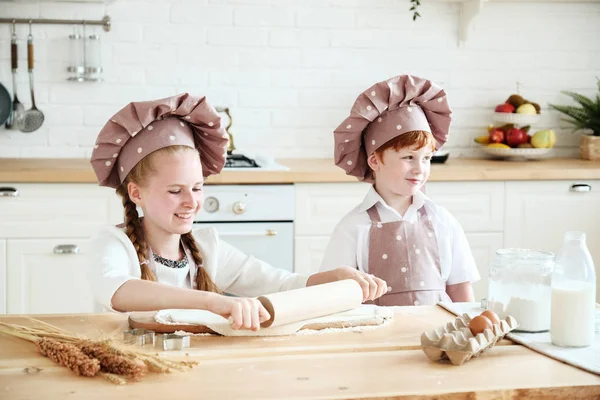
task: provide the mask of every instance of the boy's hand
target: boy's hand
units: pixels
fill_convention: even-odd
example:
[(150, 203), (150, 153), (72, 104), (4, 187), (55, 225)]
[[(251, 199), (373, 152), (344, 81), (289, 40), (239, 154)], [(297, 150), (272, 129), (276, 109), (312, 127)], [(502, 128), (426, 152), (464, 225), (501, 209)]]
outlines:
[(363, 292), (363, 302), (373, 300), (380, 297), (389, 290), (385, 281), (370, 274), (367, 274), (351, 267), (341, 267), (334, 270), (315, 274), (310, 277), (307, 283), (307, 286), (332, 282), (347, 279), (351, 279), (358, 282)]

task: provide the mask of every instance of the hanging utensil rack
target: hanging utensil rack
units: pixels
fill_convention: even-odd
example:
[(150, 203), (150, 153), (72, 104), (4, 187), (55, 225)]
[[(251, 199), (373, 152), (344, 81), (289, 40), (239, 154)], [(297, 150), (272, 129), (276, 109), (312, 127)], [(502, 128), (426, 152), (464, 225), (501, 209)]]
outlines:
[(100, 20), (81, 20), (47, 19), (43, 19), (35, 18), (31, 19), (21, 18), (0, 18), (0, 23), (9, 24), (42, 24), (65, 25), (75, 25), (98, 26), (102, 26), (105, 32), (109, 32), (111, 27), (111, 20), (109, 16), (105, 16)]

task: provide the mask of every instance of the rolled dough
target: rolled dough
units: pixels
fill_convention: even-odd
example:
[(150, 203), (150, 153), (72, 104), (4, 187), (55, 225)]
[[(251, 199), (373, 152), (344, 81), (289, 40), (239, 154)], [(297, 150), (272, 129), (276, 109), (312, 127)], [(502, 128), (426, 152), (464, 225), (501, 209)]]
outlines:
[(171, 325), (201, 325), (206, 326), (215, 332), (224, 336), (278, 336), (295, 334), (301, 329), (313, 329), (344, 328), (358, 326), (374, 326), (382, 324), (393, 317), (393, 308), (381, 307), (374, 305), (362, 305), (357, 308), (349, 311), (333, 314), (326, 316), (272, 327), (262, 328), (258, 331), (244, 330), (233, 330), (226, 319), (218, 315), (205, 310), (189, 310), (171, 309), (158, 311), (155, 315), (155, 321), (162, 324)]

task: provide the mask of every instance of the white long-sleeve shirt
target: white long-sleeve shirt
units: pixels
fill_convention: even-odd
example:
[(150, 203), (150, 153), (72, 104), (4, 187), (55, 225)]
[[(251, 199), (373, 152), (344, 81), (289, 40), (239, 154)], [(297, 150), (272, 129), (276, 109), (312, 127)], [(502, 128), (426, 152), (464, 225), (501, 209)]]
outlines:
[(421, 191), (417, 192), (413, 197), (412, 203), (403, 217), (396, 210), (389, 206), (372, 186), (362, 202), (347, 214), (338, 224), (332, 234), (319, 271), (331, 270), (343, 266), (349, 266), (368, 273), (369, 245), (369, 231), (372, 224), (367, 212), (374, 204), (383, 223), (398, 221), (416, 221), (418, 208), (425, 206), (428, 214), (432, 221), (439, 250), (442, 277), (448, 285), (478, 281), (480, 277), (471, 250), (461, 226), (455, 218), (444, 208), (435, 204)]
[[(272, 267), (268, 264), (244, 253), (220, 239), (215, 227), (204, 227), (192, 231), (203, 257), (203, 267), (216, 285), (224, 292), (238, 296), (255, 297), (266, 294), (305, 287), (308, 277)], [(137, 254), (132, 243), (122, 229), (112, 226), (105, 228), (89, 241), (87, 248), (88, 260), (88, 278), (93, 295), (97, 302), (109, 310), (113, 310), (111, 303), (114, 293), (126, 282), (132, 279), (141, 279), (141, 271)], [(157, 266), (157, 281), (175, 286), (190, 288), (191, 284), (185, 269), (169, 271), (160, 271)]]

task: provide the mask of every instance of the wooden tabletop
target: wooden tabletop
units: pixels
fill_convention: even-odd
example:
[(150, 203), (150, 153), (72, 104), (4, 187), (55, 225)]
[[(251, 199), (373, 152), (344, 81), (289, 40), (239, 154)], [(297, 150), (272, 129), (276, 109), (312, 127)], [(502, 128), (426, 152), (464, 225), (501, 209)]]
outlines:
[[(346, 398), (371, 399), (377, 398), (396, 399), (432, 398), (455, 399), (596, 398), (600, 398), (600, 377), (562, 363), (507, 341), (461, 366), (431, 362), (419, 347), (421, 332), (444, 324), (454, 318), (452, 313), (433, 307), (396, 307), (393, 322), (382, 328), (360, 332), (348, 332), (264, 338), (229, 338), (214, 336), (192, 337), (192, 347), (182, 352), (164, 352), (164, 356), (198, 360), (199, 365), (188, 372), (161, 375), (149, 374), (142, 381), (118, 387), (98, 378), (82, 378), (38, 355), (33, 344), (16, 338), (0, 336), (0, 398), (28, 399), (33, 398), (130, 399), (153, 398), (159, 393), (170, 400), (195, 398), (228, 399), (336, 399)], [(95, 337), (126, 328), (126, 316), (113, 314), (36, 316), (43, 320), (71, 331)], [(1, 316), (3, 322), (25, 324), (27, 319), (19, 316)]]
[[(430, 181), (493, 181), (516, 180), (587, 180), (600, 179), (600, 163), (577, 159), (554, 159), (521, 162), (473, 159), (451, 159), (443, 164), (433, 164)], [(255, 170), (242, 171), (225, 169), (221, 174), (208, 178), (207, 184), (251, 184), (345, 182), (357, 182), (356, 178), (345, 175), (344, 171), (335, 165), (331, 159), (282, 159), (276, 161), (290, 169), (285, 171)], [(29, 182), (46, 183), (96, 183), (96, 178), (88, 160), (82, 159), (0, 159), (0, 183), (25, 183)]]

